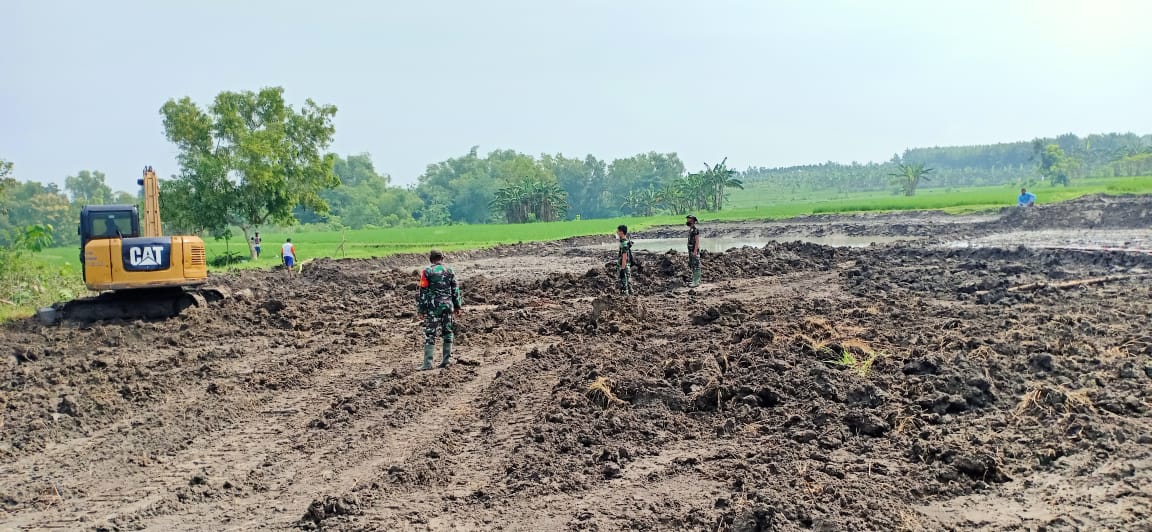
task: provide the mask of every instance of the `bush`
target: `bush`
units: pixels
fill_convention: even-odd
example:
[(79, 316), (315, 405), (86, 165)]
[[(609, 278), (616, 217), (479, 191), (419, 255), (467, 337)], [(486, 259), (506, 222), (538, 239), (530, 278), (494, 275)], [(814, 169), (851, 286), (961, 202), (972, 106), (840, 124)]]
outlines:
[(15, 231), (7, 237), (11, 246), (0, 248), (0, 321), (32, 314), (36, 308), (47, 306), (57, 302), (72, 299), (85, 293), (86, 289), (77, 271), (70, 265), (54, 268), (40, 260), (35, 254), (53, 243), (52, 226), (34, 225)]
[(224, 268), (245, 261), (249, 259), (248, 255), (229, 251), (218, 255), (208, 260), (210, 266), (218, 268)]

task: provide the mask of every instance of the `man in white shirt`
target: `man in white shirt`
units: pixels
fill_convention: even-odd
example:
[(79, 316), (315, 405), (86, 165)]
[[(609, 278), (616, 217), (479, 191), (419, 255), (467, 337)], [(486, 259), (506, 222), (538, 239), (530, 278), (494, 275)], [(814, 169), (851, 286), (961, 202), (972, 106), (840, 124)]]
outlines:
[(281, 254), (284, 265), (290, 270), (291, 270), (295, 263), (295, 250), (290, 238), (288, 238), (281, 248)]

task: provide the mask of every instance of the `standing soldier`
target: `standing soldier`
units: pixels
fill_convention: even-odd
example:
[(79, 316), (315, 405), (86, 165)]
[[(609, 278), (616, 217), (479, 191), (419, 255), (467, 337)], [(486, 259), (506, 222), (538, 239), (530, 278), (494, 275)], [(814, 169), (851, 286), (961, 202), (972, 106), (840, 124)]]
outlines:
[(692, 271), (692, 280), (689, 286), (694, 287), (699, 286), (701, 279), (700, 260), (699, 256), (700, 248), (700, 230), (696, 227), (697, 219), (696, 215), (686, 215), (686, 224), (690, 229), (688, 237), (688, 251), (689, 255), (688, 259), (689, 265)]
[(632, 295), (630, 281), (631, 251), (632, 243), (628, 238), (628, 229), (626, 225), (619, 225), (617, 231), (617, 235), (619, 243), (617, 264), (618, 266), (618, 282), (621, 295)]
[(461, 294), (453, 270), (449, 267), (442, 264), (443, 254), (438, 250), (432, 249), (429, 254), (430, 265), (421, 271), (419, 281), (419, 291), (417, 299), (418, 311), (424, 318), (424, 329), (425, 339), (423, 364), (420, 370), (431, 370), (437, 332), (439, 330), (443, 339), (442, 358), (439, 368), (444, 368), (448, 366), (451, 354), (451, 346), (454, 339), (453, 326), (453, 317), (459, 317), (462, 305)]

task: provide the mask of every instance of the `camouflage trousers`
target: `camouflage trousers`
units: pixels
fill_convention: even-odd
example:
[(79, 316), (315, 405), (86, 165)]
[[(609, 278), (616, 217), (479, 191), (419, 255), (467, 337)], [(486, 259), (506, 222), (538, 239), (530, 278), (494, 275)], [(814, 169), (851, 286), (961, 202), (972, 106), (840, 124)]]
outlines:
[(625, 267), (618, 270), (618, 286), (622, 295), (632, 295), (632, 290), (630, 280), (630, 267)]
[(688, 259), (688, 264), (690, 268), (694, 274), (700, 271), (700, 259), (698, 255), (689, 254)]
[(443, 339), (444, 343), (448, 344), (452, 343), (454, 339), (453, 326), (453, 310), (449, 306), (443, 305), (426, 314), (424, 322), (425, 345), (434, 345), (436, 340), (437, 333), (439, 332)]

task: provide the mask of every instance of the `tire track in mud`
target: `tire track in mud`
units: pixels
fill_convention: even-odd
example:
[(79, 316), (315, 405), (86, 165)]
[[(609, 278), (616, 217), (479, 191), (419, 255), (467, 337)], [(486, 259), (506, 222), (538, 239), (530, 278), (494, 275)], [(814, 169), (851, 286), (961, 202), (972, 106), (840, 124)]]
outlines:
[[(474, 379), (452, 389), (454, 393), (444, 398), (443, 404), (428, 411), (416, 421), (391, 434), (390, 447), (378, 453), (359, 470), (370, 474), (357, 483), (346, 484), (342, 492), (363, 491), (362, 507), (366, 514), (355, 525), (366, 523), (389, 528), (424, 519), (419, 515), (436, 512), (442, 500), (462, 499), (488, 485), (491, 471), (500, 464), (493, 458), (501, 455), (495, 449), (507, 448), (526, 435), (533, 418), (532, 410), (512, 410), (508, 416), (501, 416), (504, 423), (497, 427), (494, 419), (484, 415), (486, 399), (493, 388), (504, 387), (500, 382), (507, 373), (525, 362), (524, 354), (550, 346), (545, 342), (531, 342), (517, 345), (502, 346), (498, 353), (486, 353)], [(441, 459), (449, 460), (452, 470), (463, 474), (443, 476), (426, 467), (433, 462), (444, 465)], [(531, 383), (534, 390), (554, 382), (554, 374), (542, 374)], [(324, 522), (325, 529), (337, 529), (349, 523)]]
[[(200, 527), (207, 529), (220, 529), (220, 514), (228, 518), (227, 528), (248, 529), (278, 521), (289, 525), (297, 516), (292, 504), (294, 498), (307, 499), (311, 487), (337, 481), (338, 473), (354, 462), (356, 456), (343, 452), (347, 442), (339, 438), (323, 437), (311, 425), (323, 409), (343, 395), (344, 383), (357, 381), (349, 375), (376, 374), (403, 363), (401, 358), (410, 351), (399, 335), (383, 346), (354, 352), (330, 364), (325, 364), (312, 352), (303, 356), (320, 370), (308, 375), (306, 381), (287, 389), (297, 393), (288, 393), (283, 389), (267, 392), (268, 397), (236, 431), (229, 432), (203, 446), (196, 453), (188, 453), (173, 476), (167, 495), (175, 492), (180, 499), (181, 479), (186, 483), (209, 464), (226, 464), (228, 469), (205, 475), (205, 481), (214, 489), (226, 483), (242, 488), (238, 493), (227, 493), (227, 489), (218, 489), (224, 496), (192, 497), (161, 512), (145, 511), (128, 517), (162, 529)], [(383, 359), (377, 355), (381, 350), (395, 354)], [(204, 507), (216, 507), (213, 512)]]
[[(84, 506), (86, 502), (104, 503), (130, 501), (153, 490), (149, 480), (156, 467), (168, 461), (168, 457), (193, 446), (198, 434), (227, 430), (236, 418), (235, 411), (252, 402), (249, 396), (237, 397), (232, 408), (219, 404), (214, 397), (208, 397), (186, 390), (160, 390), (157, 395), (149, 394), (145, 401), (146, 408), (125, 410), (130, 415), (111, 421), (106, 427), (94, 430), (88, 435), (51, 444), (43, 451), (3, 466), (4, 478), (17, 478), (17, 474), (55, 468), (54, 489), (60, 492), (52, 515), (60, 516), (61, 508), (71, 507), (74, 514), (61, 516), (70, 522), (77, 522), (79, 512), (84, 512), (84, 520), (102, 511)], [(186, 346), (165, 357), (155, 357), (148, 361), (153, 367), (171, 365), (178, 368), (183, 362), (171, 362), (197, 350), (199, 346)], [(40, 478), (33, 477), (24, 482), (19, 480), (12, 486), (0, 485), (0, 489), (17, 495), (30, 483), (43, 482)], [(228, 417), (203, 418), (187, 415), (193, 411), (223, 413)], [(39, 512), (22, 512), (16, 515), (17, 522), (39, 518)], [(87, 463), (74, 461), (75, 456), (100, 457)], [(125, 478), (133, 480), (130, 490), (125, 490)], [(183, 375), (171, 375), (178, 380)], [(181, 423), (172, 424), (173, 418)]]
[[(231, 475), (253, 471), (267, 456), (302, 447), (294, 438), (274, 438), (294, 429), (305, 427), (312, 413), (306, 403), (337, 394), (337, 387), (328, 385), (348, 363), (355, 362), (356, 354), (343, 358), (317, 374), (331, 357), (313, 350), (285, 349), (250, 349), (251, 353), (266, 353), (265, 358), (225, 360), (216, 371), (206, 393), (205, 388), (174, 391), (144, 411), (84, 438), (67, 441), (54, 449), (8, 467), (18, 470), (33, 471), (46, 461), (68, 464), (67, 455), (98, 455), (122, 459), (140, 451), (160, 451), (160, 458), (144, 466), (126, 470), (122, 463), (76, 464), (62, 488), (65, 493), (81, 493), (80, 497), (68, 497), (71, 514), (55, 511), (19, 512), (14, 523), (50, 522), (72, 528), (79, 522), (131, 523), (136, 527), (140, 522), (194, 511), (203, 503), (216, 503), (239, 494), (214, 485), (218, 495), (205, 497), (203, 493), (188, 493), (188, 487), (198, 485), (195, 476), (209, 482), (217, 479), (202, 473), (216, 464), (228, 464), (228, 471), (212, 471), (233, 477), (222, 479), (239, 488), (246, 482)], [(287, 389), (259, 380), (288, 365), (306, 370), (296, 372), (294, 386)], [(230, 419), (208, 425), (187, 413), (196, 411), (214, 414), (232, 412)], [(286, 343), (301, 345), (299, 338)], [(294, 411), (285, 422), (281, 416)], [(184, 528), (183, 518), (174, 522)]]
[[(260, 474), (264, 490), (246, 497), (204, 502), (221, 507), (215, 511), (188, 506), (166, 515), (147, 518), (147, 526), (163, 528), (168, 527), (245, 530), (262, 527), (292, 527), (299, 521), (312, 501), (329, 495), (349, 492), (366, 479), (371, 479), (420, 449), (425, 448), (455, 420), (461, 407), (501, 371), (517, 359), (516, 351), (506, 351), (500, 359), (485, 361), (477, 370), (458, 365), (447, 370), (405, 373), (397, 381), (402, 383), (419, 380), (443, 380), (453, 383), (449, 394), (442, 396), (422, 392), (416, 400), (401, 402), (396, 409), (365, 409), (362, 415), (335, 429), (338, 433), (330, 435), (309, 425), (318, 418), (316, 410), (302, 409), (283, 424), (287, 433), (298, 429), (302, 434), (288, 437), (255, 453), (251, 444), (261, 441), (261, 432), (255, 431), (249, 435), (228, 435), (228, 440), (243, 446), (249, 458), (245, 463), (220, 455), (234, 470)], [(423, 410), (422, 414), (402, 417), (399, 423), (388, 419), (402, 408), (405, 414)], [(218, 520), (220, 513), (235, 516), (226, 525)], [(407, 357), (410, 350), (395, 349)]]

